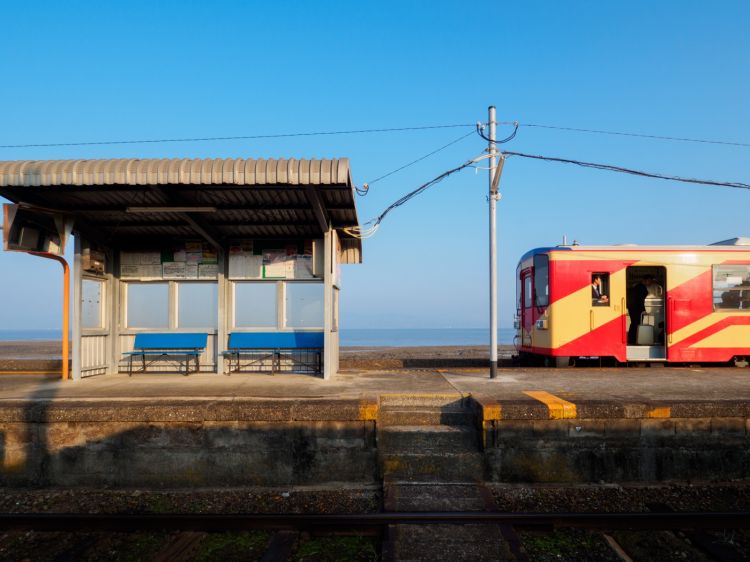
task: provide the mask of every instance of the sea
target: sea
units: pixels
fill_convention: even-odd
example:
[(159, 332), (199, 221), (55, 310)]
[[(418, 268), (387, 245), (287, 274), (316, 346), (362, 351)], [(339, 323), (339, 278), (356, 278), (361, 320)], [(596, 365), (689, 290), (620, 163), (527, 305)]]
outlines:
[[(341, 347), (404, 347), (485, 345), (489, 343), (489, 330), (482, 328), (445, 328), (413, 329), (399, 328), (397, 329), (342, 329), (340, 343)], [(56, 340), (61, 338), (61, 330), (0, 330), (0, 341)], [(503, 344), (512, 344), (515, 333), (514, 329), (500, 328), (498, 332), (498, 343)]]

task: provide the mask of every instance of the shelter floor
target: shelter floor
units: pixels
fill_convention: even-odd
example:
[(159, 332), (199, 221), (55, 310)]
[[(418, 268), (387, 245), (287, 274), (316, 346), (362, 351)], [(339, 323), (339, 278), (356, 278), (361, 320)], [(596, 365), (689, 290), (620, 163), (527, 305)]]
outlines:
[(279, 375), (237, 374), (230, 376), (211, 374), (198, 374), (187, 376), (165, 374), (133, 375), (104, 375), (76, 381), (62, 381), (56, 378), (26, 375), (9, 375), (0, 377), (0, 401), (37, 400), (42, 401), (163, 400), (300, 399), (343, 399), (374, 398), (386, 394), (448, 394), (481, 396), (504, 401), (537, 401), (525, 392), (544, 391), (568, 401), (600, 401), (620, 403), (666, 401), (750, 401), (750, 369), (728, 368), (670, 368), (557, 369), (533, 368), (499, 368), (497, 379), (490, 380), (486, 369), (460, 370), (345, 370), (329, 381), (305, 375)]

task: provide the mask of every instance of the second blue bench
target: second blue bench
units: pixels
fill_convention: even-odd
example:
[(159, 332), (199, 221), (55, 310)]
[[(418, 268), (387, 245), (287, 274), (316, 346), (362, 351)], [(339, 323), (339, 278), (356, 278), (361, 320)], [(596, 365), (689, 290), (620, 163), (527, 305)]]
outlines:
[(234, 332), (229, 335), (227, 350), (224, 354), (229, 362), (229, 372), (298, 372), (318, 374), (322, 372), (322, 353), (324, 345), (323, 332)]

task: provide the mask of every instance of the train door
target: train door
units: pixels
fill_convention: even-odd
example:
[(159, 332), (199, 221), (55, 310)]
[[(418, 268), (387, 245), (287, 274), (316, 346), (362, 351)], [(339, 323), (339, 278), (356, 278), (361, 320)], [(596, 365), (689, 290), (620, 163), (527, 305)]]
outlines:
[[(589, 294), (591, 298), (589, 307), (580, 311), (580, 324), (586, 323), (590, 336), (580, 348), (579, 355), (586, 355), (602, 357), (614, 357), (621, 361), (625, 361), (626, 356), (625, 329), (622, 324), (623, 312), (625, 305), (625, 275), (619, 271), (594, 270), (589, 272)], [(608, 264), (615, 267), (616, 263)]]
[(632, 361), (666, 361), (667, 355), (666, 335), (667, 331), (666, 304), (667, 300), (666, 287), (666, 268), (662, 266), (631, 266), (626, 269), (627, 347), (627, 360)]
[(533, 291), (533, 285), (532, 268), (521, 271), (520, 278), (520, 285), (521, 289), (520, 302), (520, 313), (521, 345), (525, 347), (532, 347), (532, 333), (534, 324)]

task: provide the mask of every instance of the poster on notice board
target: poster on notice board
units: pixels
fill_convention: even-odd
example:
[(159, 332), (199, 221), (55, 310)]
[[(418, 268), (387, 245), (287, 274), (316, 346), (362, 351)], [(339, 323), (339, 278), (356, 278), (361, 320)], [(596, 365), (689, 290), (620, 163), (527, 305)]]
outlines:
[(152, 280), (175, 280), (214, 279), (218, 278), (218, 263), (216, 250), (201, 242), (188, 242), (168, 250), (142, 252), (124, 251), (120, 252), (120, 278), (125, 279)]

